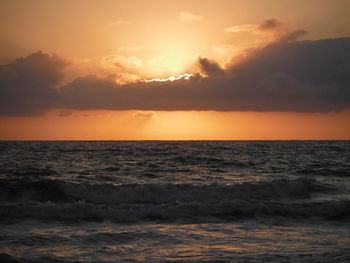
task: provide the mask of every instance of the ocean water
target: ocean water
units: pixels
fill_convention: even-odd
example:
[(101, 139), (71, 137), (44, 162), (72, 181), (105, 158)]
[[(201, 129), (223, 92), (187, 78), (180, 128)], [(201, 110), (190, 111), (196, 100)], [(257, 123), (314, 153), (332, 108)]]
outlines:
[(350, 262), (350, 141), (122, 141), (58, 142), (0, 142), (0, 262)]

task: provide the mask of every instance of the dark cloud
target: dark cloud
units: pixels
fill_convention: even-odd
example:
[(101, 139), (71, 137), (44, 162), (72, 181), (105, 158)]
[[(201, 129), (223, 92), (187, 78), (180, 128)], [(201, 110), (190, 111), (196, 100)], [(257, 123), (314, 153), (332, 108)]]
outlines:
[[(280, 40), (263, 48), (251, 50), (241, 57), (233, 57), (231, 62), (223, 69), (214, 61), (200, 57), (197, 64), (208, 78), (196, 73), (188, 79), (160, 82), (140, 82), (122, 85), (116, 83), (115, 76), (101, 77), (93, 75), (78, 78), (57, 90), (49, 88), (60, 79), (61, 71), (65, 64), (60, 59), (40, 53), (36, 53), (6, 66), (4, 71), (15, 70), (10, 73), (3, 73), (1, 80), (1, 114), (32, 114), (40, 110), (55, 106), (59, 108), (88, 110), (95, 109), (152, 111), (157, 110), (206, 110), (229, 111), (283, 111), (316, 112), (338, 111), (350, 109), (350, 38), (341, 38), (310, 41), (284, 41)], [(28, 66), (18, 66), (24, 64)]]
[(240, 90), (245, 94), (244, 97), (255, 104), (247, 108), (253, 110), (281, 110), (317, 112), (345, 110), (350, 108), (350, 80), (349, 76), (350, 66), (350, 38), (341, 38), (339, 39), (329, 39), (313, 41), (306, 41), (288, 42), (282, 41), (271, 44), (264, 48), (259, 50), (252, 51), (237, 65), (233, 59), (233, 65), (228, 70), (236, 77), (234, 82), (240, 84)]
[(201, 58), (198, 62), (209, 77), (203, 77), (196, 75), (187, 80), (182, 79), (177, 81), (144, 83), (144, 82), (121, 86), (115, 84), (113, 78), (101, 78), (94, 76), (79, 79), (62, 88), (65, 107), (84, 109), (151, 110), (209, 110), (228, 111), (233, 110), (266, 111), (292, 111), (315, 112), (336, 111), (350, 108), (349, 76), (350, 62), (350, 38), (309, 41), (286, 42), (282, 41), (271, 44), (263, 48), (252, 51), (238, 64), (233, 64), (226, 69), (224, 77), (216, 78), (216, 72), (221, 72), (221, 68), (211, 61)]
[(158, 82), (140, 82), (132, 84), (122, 85), (118, 85), (115, 81), (114, 76), (110, 76), (102, 78), (94, 75), (78, 78), (61, 89), (61, 105), (65, 108), (71, 108), (84, 110), (91, 109), (126, 110), (192, 110), (198, 103), (203, 104), (203, 100), (197, 100), (200, 93), (200, 83), (204, 78), (197, 76), (193, 77), (188, 80), (182, 79), (174, 81)]
[(285, 42), (294, 41), (305, 35), (307, 33), (304, 29), (292, 28), (286, 24), (278, 20), (274, 19), (268, 19), (263, 21), (259, 24), (248, 24), (233, 26), (226, 29), (227, 32), (236, 33), (245, 32), (249, 32), (253, 34), (261, 35), (265, 37), (266, 42)]
[(202, 57), (198, 58), (197, 64), (199, 68), (200, 73), (204, 75), (209, 77), (222, 76), (225, 74), (225, 71), (221, 68), (219, 64), (213, 60), (211, 60), (207, 58), (200, 58)]
[(72, 111), (70, 110), (62, 110), (59, 112), (59, 116), (62, 117), (68, 117), (72, 115)]
[(157, 114), (155, 112), (151, 111), (140, 111), (136, 112), (133, 116), (135, 117), (148, 118), (155, 119), (157, 118)]
[(273, 33), (273, 34), (275, 38), (274, 42), (289, 42), (294, 41), (299, 39), (303, 36), (307, 34), (307, 30), (291, 28), (287, 25), (275, 19), (268, 19), (263, 21), (257, 26), (257, 31), (262, 33), (266, 32), (267, 33)]
[(56, 56), (51, 56), (41, 52), (37, 52), (25, 57), (20, 58), (8, 64), (0, 66), (0, 114), (9, 116), (14, 115), (35, 115), (55, 106), (58, 96), (57, 89), (51, 88), (61, 80), (62, 76), (62, 70), (68, 63)]
[(278, 20), (274, 19), (269, 19), (265, 20), (258, 25), (258, 29), (261, 30), (267, 30), (276, 29), (276, 28), (281, 26), (282, 24)]

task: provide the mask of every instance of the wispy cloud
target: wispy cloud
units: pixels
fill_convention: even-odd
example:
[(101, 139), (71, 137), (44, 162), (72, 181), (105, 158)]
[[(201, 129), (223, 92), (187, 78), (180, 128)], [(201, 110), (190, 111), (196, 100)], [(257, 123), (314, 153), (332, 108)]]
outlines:
[(178, 17), (179, 21), (184, 22), (197, 22), (203, 20), (203, 17), (189, 12), (180, 12)]
[(101, 62), (104, 67), (107, 68), (111, 68), (128, 71), (132, 71), (139, 68), (143, 66), (143, 63), (141, 59), (136, 56), (113, 55), (112, 55), (108, 55), (110, 56), (103, 57)]
[(285, 25), (281, 22), (275, 19), (268, 19), (263, 21), (259, 24), (247, 24), (231, 26), (231, 27), (224, 29), (228, 32), (236, 33), (243, 32), (249, 32), (253, 33), (260, 34), (264, 32), (280, 30), (280, 29), (285, 28)]
[(225, 29), (225, 31), (233, 33), (246, 32), (255, 32), (257, 28), (257, 25), (253, 24), (243, 24), (245, 25), (240, 25), (232, 26), (228, 28)]
[(286, 41), (294, 40), (298, 38), (306, 33), (306, 31), (301, 29), (296, 28), (292, 28), (278, 20), (274, 19), (268, 19), (263, 21), (259, 24), (250, 24), (236, 25), (225, 29), (225, 31), (232, 33), (248, 32), (254, 34), (266, 36), (270, 38), (270, 41), (275, 41), (278, 39), (283, 39)]

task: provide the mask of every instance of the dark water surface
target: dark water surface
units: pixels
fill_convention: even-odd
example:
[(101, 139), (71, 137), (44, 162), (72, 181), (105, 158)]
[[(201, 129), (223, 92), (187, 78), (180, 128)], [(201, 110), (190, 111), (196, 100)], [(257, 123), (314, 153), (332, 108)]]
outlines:
[(0, 142), (0, 254), (0, 261), (19, 262), (168, 262), (350, 262), (350, 141), (139, 141), (131, 142), (109, 141), (92, 141), (88, 142)]

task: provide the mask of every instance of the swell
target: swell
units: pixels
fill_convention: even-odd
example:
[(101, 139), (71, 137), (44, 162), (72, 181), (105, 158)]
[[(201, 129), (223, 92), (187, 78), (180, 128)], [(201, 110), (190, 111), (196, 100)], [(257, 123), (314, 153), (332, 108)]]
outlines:
[(350, 167), (339, 167), (335, 168), (306, 168), (298, 170), (297, 173), (301, 174), (310, 175), (320, 175), (334, 177), (332, 176), (343, 177), (350, 177)]
[[(237, 184), (233, 185), (215, 184), (202, 185), (184, 184), (130, 184), (117, 186), (110, 184), (82, 184), (66, 182), (55, 180), (41, 180), (32, 182), (14, 181), (0, 181), (1, 198), (0, 209), (0, 222), (14, 222), (27, 219), (68, 221), (95, 221), (108, 220), (120, 223), (130, 223), (142, 221), (156, 220), (175, 221), (179, 220), (204, 222), (212, 218), (217, 218), (228, 220), (242, 217), (247, 218), (264, 216), (273, 217), (299, 218), (318, 217), (329, 219), (341, 219), (350, 217), (350, 201), (332, 201), (312, 202), (308, 197), (315, 192), (321, 193), (331, 191), (329, 187), (311, 179), (301, 178), (294, 180), (274, 180), (266, 182)], [(303, 202), (298, 201), (301, 197)]]
[(244, 183), (231, 185), (219, 184), (206, 184), (202, 185), (184, 184), (127, 184), (118, 186), (111, 184), (99, 184), (73, 183), (56, 180), (20, 181), (6, 180), (0, 181), (0, 199), (2, 203), (11, 202), (31, 202), (29, 201), (43, 202), (70, 203), (80, 201), (96, 204), (162, 204), (172, 202), (215, 202), (224, 200), (243, 199), (270, 200), (301, 198), (308, 198), (313, 192), (325, 192), (330, 190), (329, 186), (321, 185), (315, 180), (304, 178), (299, 178), (295, 180), (282, 179), (256, 183)]
[(225, 200), (213, 203), (201, 202), (174, 202), (163, 204), (132, 204), (110, 205), (98, 205), (84, 202), (66, 203), (50, 203), (6, 204), (0, 205), (0, 216), (1, 222), (14, 223), (19, 220), (28, 219), (33, 219), (49, 221), (99, 221), (108, 220), (118, 223), (133, 223), (143, 221), (177, 221), (179, 220), (199, 222), (206, 222), (213, 219), (234, 220), (238, 218), (277, 217), (284, 217), (290, 219), (317, 217), (332, 220), (341, 220), (350, 218), (350, 201), (330, 201), (303, 203), (290, 203), (244, 200)]

